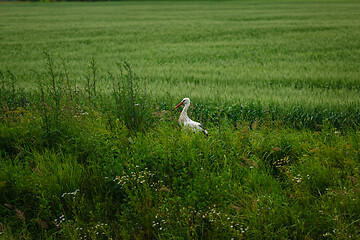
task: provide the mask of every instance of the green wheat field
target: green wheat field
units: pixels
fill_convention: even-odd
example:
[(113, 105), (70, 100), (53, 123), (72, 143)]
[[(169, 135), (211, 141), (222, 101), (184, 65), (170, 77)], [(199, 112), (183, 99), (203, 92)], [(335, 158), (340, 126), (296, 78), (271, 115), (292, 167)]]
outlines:
[[(36, 3), (32, 2), (1, 2), (0, 8), (0, 239), (360, 239), (360, 1), (300, 1), (153, 1)], [(207, 126), (208, 136), (185, 131), (176, 123), (181, 110), (170, 111), (185, 97), (191, 98), (189, 117)]]

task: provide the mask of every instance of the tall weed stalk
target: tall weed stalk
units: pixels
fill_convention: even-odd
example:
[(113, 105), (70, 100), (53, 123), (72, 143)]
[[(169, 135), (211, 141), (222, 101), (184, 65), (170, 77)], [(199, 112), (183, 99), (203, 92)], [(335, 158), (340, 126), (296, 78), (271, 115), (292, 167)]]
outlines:
[(94, 104), (95, 104), (95, 102), (93, 98), (95, 98), (97, 94), (96, 88), (97, 84), (97, 80), (96, 75), (97, 77), (97, 71), (96, 60), (93, 56), (91, 60), (89, 63), (89, 71), (90, 71), (86, 77), (86, 84), (85, 89), (87, 93), (88, 100)]
[(124, 123), (129, 129), (133, 131), (142, 130), (150, 126), (151, 120), (151, 115), (148, 104), (150, 103), (149, 98), (147, 94), (144, 82), (141, 82), (133, 72), (130, 66), (126, 61), (123, 65), (119, 64), (118, 66), (120, 71), (115, 77), (110, 73), (110, 77), (113, 84), (113, 97), (115, 101), (115, 108), (114, 108), (117, 118), (124, 122)]
[(64, 89), (62, 86), (62, 80), (55, 68), (54, 62), (51, 56), (44, 50), (44, 54), (46, 61), (46, 74), (42, 75), (38, 74), (38, 86), (40, 94), (39, 95), (40, 101), (41, 117), (43, 121), (45, 131), (44, 136), (44, 144), (49, 145), (54, 145), (58, 141), (62, 134), (64, 130), (65, 124), (62, 124), (62, 118), (64, 107), (63, 97), (64, 93)]
[[(71, 102), (73, 99), (72, 86), (71, 88), (70, 78), (66, 63), (64, 58), (63, 58), (61, 59), (64, 71), (64, 74), (66, 82), (66, 88), (68, 95), (68, 96), (70, 99)], [(75, 92), (76, 94), (76, 91)]]

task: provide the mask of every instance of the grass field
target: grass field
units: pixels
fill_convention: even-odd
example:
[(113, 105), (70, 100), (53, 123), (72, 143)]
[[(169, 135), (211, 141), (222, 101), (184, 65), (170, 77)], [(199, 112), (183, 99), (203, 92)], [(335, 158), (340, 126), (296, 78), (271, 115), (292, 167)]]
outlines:
[[(360, 127), (360, 1), (135, 1), (131, 2), (72, 3), (0, 3), (0, 239), (360, 239)], [(208, 126), (209, 136), (189, 133), (179, 128), (176, 119), (181, 111), (168, 111), (185, 97), (191, 97), (192, 105), (190, 116)]]
[(360, 35), (359, 16), (360, 4), (355, 1), (310, 2), (306, 1), (274, 2), (260, 2), (252, 3), (247, 1), (223, 2), (192, 2), (134, 2), (85, 4), (81, 3), (41, 4), (2, 4), (0, 9), (1, 13), (1, 48), (0, 53), (1, 67), (3, 71), (9, 70), (18, 74), (19, 81), (27, 85), (33, 77), (30, 70), (42, 71), (44, 64), (43, 50), (67, 60), (69, 71), (73, 78), (82, 79), (86, 73), (87, 66), (92, 57), (96, 58), (101, 78), (106, 79), (107, 72), (112, 70), (119, 61), (127, 60), (139, 76), (148, 80), (149, 89), (156, 96), (170, 95), (177, 99), (188, 96), (204, 102), (215, 95), (232, 102), (248, 101), (277, 102), (287, 105), (345, 105), (351, 103), (359, 103)]

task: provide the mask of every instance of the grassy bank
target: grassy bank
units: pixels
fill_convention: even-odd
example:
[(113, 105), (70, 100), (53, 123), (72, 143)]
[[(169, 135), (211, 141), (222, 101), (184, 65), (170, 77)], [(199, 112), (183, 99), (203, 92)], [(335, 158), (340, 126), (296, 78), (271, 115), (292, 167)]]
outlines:
[(236, 131), (229, 125), (210, 129), (210, 137), (182, 132), (172, 121), (155, 121), (154, 126), (147, 131), (134, 134), (129, 131), (125, 124), (117, 120), (110, 123), (104, 115), (94, 111), (83, 112), (59, 123), (58, 128), (48, 135), (45, 130), (44, 119), (34, 112), (18, 111), (10, 119), (1, 121), (1, 194), (2, 236), (9, 239), (70, 238), (106, 239), (157, 238), (161, 239), (176, 238), (236, 239), (247, 238), (352, 238), (359, 237), (359, 135), (358, 130), (341, 133), (329, 127), (320, 132), (297, 130), (281, 127), (257, 126), (252, 130), (245, 126)]
[[(4, 92), (0, 126), (1, 171), (0, 175), (1, 201), (1, 236), (7, 239), (135, 239), (167, 239), (171, 238), (192, 239), (223, 239), (262, 238), (267, 239), (304, 238), (359, 238), (359, 129), (355, 126), (337, 129), (327, 120), (318, 124), (318, 131), (307, 128), (296, 129), (282, 121), (264, 117), (262, 121), (248, 121), (244, 118), (237, 119), (236, 124), (217, 108), (209, 109), (213, 116), (208, 117), (209, 136), (184, 132), (176, 122), (177, 113), (164, 110), (145, 89), (128, 64), (123, 64), (117, 74), (112, 76), (113, 91), (109, 96), (96, 89), (96, 78), (89, 78), (83, 89), (61, 82), (55, 77), (52, 57), (46, 54), (47, 74), (39, 79), (37, 90), (30, 96), (15, 88)], [(249, 106), (249, 111), (256, 112), (256, 105)], [(93, 59), (92, 70), (96, 70)]]
[(36, 112), (20, 111), (11, 113), (13, 118), (1, 120), (1, 172), (0, 176), (1, 200), (1, 235), (6, 239), (130, 239), (139, 238), (228, 239), (257, 238), (264, 239), (307, 238), (331, 238), (342, 239), (359, 237), (359, 130), (340, 132), (325, 126), (322, 132), (289, 129), (285, 127), (254, 126), (252, 131), (246, 125), (237, 130), (225, 123), (220, 128), (211, 128), (209, 137), (181, 131), (173, 121), (156, 120), (152, 128), (144, 132), (133, 133), (120, 121), (109, 122), (106, 116), (95, 111), (81, 112), (58, 124), (57, 129), (47, 134), (43, 119)]

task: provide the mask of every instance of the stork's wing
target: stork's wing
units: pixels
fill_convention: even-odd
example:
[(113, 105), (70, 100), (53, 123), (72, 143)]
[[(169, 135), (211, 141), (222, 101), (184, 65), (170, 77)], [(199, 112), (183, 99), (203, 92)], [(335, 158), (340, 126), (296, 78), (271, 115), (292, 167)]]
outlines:
[(189, 121), (184, 122), (184, 127), (187, 128), (188, 128), (195, 132), (199, 132), (200, 131), (207, 135), (208, 133), (205, 126), (198, 122), (193, 121), (190, 119), (187, 120)]

